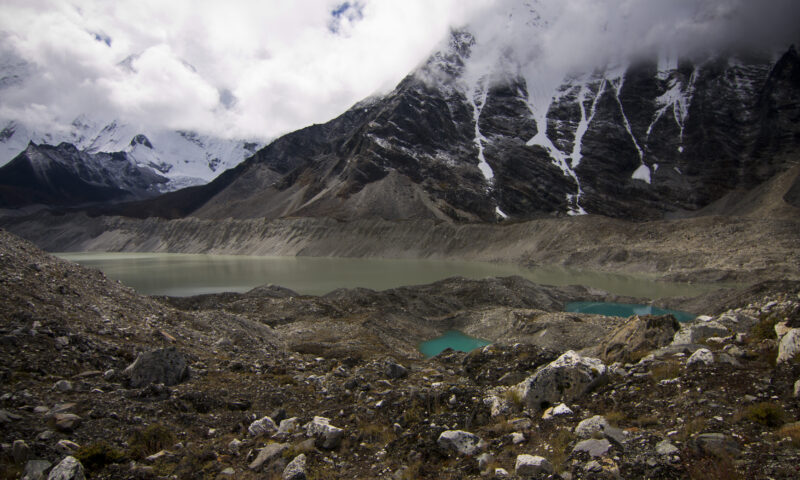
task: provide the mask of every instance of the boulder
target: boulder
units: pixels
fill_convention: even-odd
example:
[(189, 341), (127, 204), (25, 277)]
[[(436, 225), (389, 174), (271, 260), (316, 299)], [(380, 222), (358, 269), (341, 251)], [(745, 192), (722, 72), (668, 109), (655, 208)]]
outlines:
[(282, 480), (304, 480), (307, 478), (306, 473), (306, 458), (305, 454), (300, 454), (295, 457), (285, 468), (282, 475)]
[(260, 470), (265, 464), (269, 464), (273, 460), (281, 456), (288, 448), (288, 444), (284, 443), (270, 443), (260, 450), (257, 456), (249, 465), (249, 469), (256, 471)]
[(53, 416), (54, 427), (60, 431), (68, 433), (71, 432), (80, 426), (82, 419), (80, 416), (74, 414), (68, 413), (58, 413)]
[(580, 438), (590, 438), (597, 432), (603, 432), (610, 425), (604, 416), (597, 415), (579, 422), (575, 429), (574, 433)]
[(694, 438), (693, 447), (702, 453), (719, 455), (720, 454), (726, 454), (734, 457), (740, 455), (740, 448), (738, 443), (733, 437), (720, 433), (703, 433)]
[(515, 464), (515, 472), (518, 477), (523, 478), (536, 478), (545, 477), (552, 474), (555, 471), (552, 465), (545, 457), (522, 454), (517, 456)]
[(800, 354), (800, 328), (791, 328), (781, 339), (778, 348), (778, 352), (777, 363), (782, 363), (797, 358), (798, 354)]
[(469, 432), (458, 430), (449, 430), (441, 433), (438, 438), (437, 443), (441, 449), (455, 452), (461, 455), (474, 455), (481, 451), (483, 442), (478, 436)]
[(672, 344), (676, 345), (685, 344), (694, 344), (711, 337), (724, 337), (730, 335), (730, 331), (725, 326), (718, 322), (712, 320), (704, 321), (699, 317), (694, 322), (684, 324), (681, 328), (675, 335)]
[(525, 405), (529, 408), (542, 410), (557, 402), (566, 402), (574, 400), (582, 396), (607, 379), (606, 366), (599, 359), (582, 356), (574, 351), (567, 351), (554, 361), (538, 370), (524, 381), (511, 388), (516, 390)]
[(330, 420), (324, 417), (315, 416), (313, 420), (304, 426), (307, 436), (314, 438), (317, 446), (324, 449), (335, 449), (340, 445), (344, 432), (341, 428), (333, 426), (329, 424)]
[(278, 430), (278, 428), (275, 424), (271, 417), (265, 416), (260, 419), (252, 422), (248, 428), (248, 433), (252, 436), (256, 436), (269, 435)]
[(184, 356), (174, 346), (169, 348), (161, 349), (140, 353), (136, 360), (124, 370), (123, 374), (127, 376), (130, 387), (138, 388), (152, 384), (163, 384), (169, 386), (178, 384), (188, 379), (190, 375), (189, 367)]
[(667, 456), (675, 454), (679, 452), (679, 449), (675, 446), (668, 440), (664, 439), (656, 445), (656, 452), (660, 455)]
[(52, 466), (52, 463), (46, 460), (31, 460), (26, 463), (21, 479), (22, 480), (44, 480), (48, 477), (45, 472)]
[(23, 464), (27, 461), (31, 451), (30, 448), (24, 440), (14, 440), (12, 448), (12, 455), (14, 462), (19, 465)]
[(389, 359), (385, 364), (384, 369), (385, 374), (390, 378), (395, 379), (402, 378), (407, 375), (407, 369), (403, 366)]
[(611, 449), (611, 443), (606, 439), (596, 439), (592, 438), (578, 442), (573, 449), (573, 453), (580, 452), (586, 452), (592, 457), (599, 457), (604, 455)]
[(708, 366), (714, 364), (714, 356), (712, 352), (708, 349), (704, 348), (700, 348), (693, 353), (689, 358), (686, 363), (687, 367), (698, 366)]
[(636, 362), (643, 352), (647, 352), (670, 344), (676, 332), (680, 330), (680, 324), (672, 315), (652, 316), (641, 316), (635, 315), (624, 324), (614, 330), (604, 342), (601, 358), (607, 363), (621, 362), (626, 363)]
[(51, 471), (47, 478), (50, 480), (85, 480), (84, 468), (78, 460), (71, 456), (67, 456), (55, 467)]

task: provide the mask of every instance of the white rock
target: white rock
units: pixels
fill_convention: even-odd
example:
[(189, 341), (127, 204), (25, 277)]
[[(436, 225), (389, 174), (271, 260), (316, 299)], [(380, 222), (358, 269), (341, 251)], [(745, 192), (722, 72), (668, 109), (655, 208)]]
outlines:
[(800, 352), (800, 328), (793, 328), (786, 333), (781, 339), (778, 349), (777, 363), (781, 363), (786, 362), (796, 357)]
[(482, 449), (483, 443), (480, 437), (469, 432), (458, 430), (448, 430), (441, 433), (436, 443), (443, 449), (454, 451), (462, 455), (475, 455)]
[(542, 416), (542, 419), (548, 420), (556, 416), (568, 415), (572, 415), (574, 413), (566, 404), (562, 403), (553, 407), (549, 407)]
[(611, 443), (606, 439), (596, 439), (592, 438), (578, 442), (573, 449), (573, 452), (586, 452), (593, 457), (599, 457), (604, 455), (611, 449)]
[(227, 447), (229, 452), (234, 455), (238, 455), (240, 449), (243, 444), (244, 443), (240, 440), (235, 438), (229, 442)]
[(326, 449), (334, 449), (339, 446), (344, 432), (341, 428), (330, 425), (330, 419), (323, 417), (315, 416), (313, 420), (305, 425), (306, 432), (307, 436), (315, 438), (319, 447)]
[(589, 438), (593, 436), (595, 432), (601, 432), (610, 426), (608, 422), (603, 416), (597, 415), (580, 422), (575, 428), (574, 434), (580, 438)]
[(497, 467), (499, 468), (495, 468), (494, 473), (495, 478), (507, 478), (510, 476), (507, 470)]
[(53, 468), (48, 476), (48, 480), (85, 480), (85, 476), (83, 467), (77, 459), (71, 456), (67, 456), (55, 467)]
[(252, 422), (248, 428), (248, 433), (252, 436), (269, 435), (276, 431), (277, 431), (277, 427), (271, 417), (265, 416), (260, 419)]
[(778, 339), (780, 339), (790, 331), (791, 330), (790, 326), (789, 328), (787, 322), (779, 322), (774, 325), (774, 330)]
[(525, 441), (525, 437), (523, 433), (519, 432), (512, 432), (511, 435), (512, 443), (515, 444), (519, 444)]
[(597, 358), (584, 357), (573, 351), (567, 351), (554, 361), (538, 370), (532, 376), (511, 388), (517, 391), (527, 407), (534, 409), (543, 409), (549, 404), (576, 399), (588, 392), (607, 378), (607, 370), (605, 364)]
[(799, 379), (795, 382), (794, 387), (794, 393), (793, 391), (794, 397), (800, 397), (800, 379)]
[(694, 344), (709, 337), (727, 337), (730, 333), (726, 327), (718, 322), (710, 320), (708, 321), (696, 321), (692, 323), (683, 324), (681, 328), (675, 335), (671, 345)]
[(665, 439), (656, 445), (656, 452), (660, 455), (668, 456), (673, 454), (678, 453), (679, 449), (672, 444), (672, 443)]
[(691, 355), (687, 361), (686, 366), (703, 365), (707, 366), (714, 364), (714, 356), (712, 352), (708, 349), (704, 348), (700, 348)]
[(300, 454), (293, 459), (285, 468), (282, 475), (282, 480), (306, 480), (306, 458), (305, 454)]
[(299, 419), (296, 417), (290, 417), (292, 418), (283, 419), (280, 423), (278, 430), (278, 433), (284, 435), (293, 433), (297, 430), (298, 426)]
[(67, 439), (62, 439), (57, 442), (56, 448), (63, 453), (70, 454), (76, 452), (81, 446), (74, 442)]
[(517, 455), (515, 466), (515, 472), (518, 476), (523, 478), (544, 476), (552, 474), (554, 470), (552, 464), (546, 459), (544, 457), (525, 454)]

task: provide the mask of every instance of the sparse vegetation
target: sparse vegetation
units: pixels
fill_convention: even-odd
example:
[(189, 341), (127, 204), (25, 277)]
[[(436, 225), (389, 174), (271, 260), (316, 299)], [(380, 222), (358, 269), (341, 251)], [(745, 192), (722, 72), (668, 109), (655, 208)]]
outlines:
[(784, 409), (779, 404), (772, 402), (761, 402), (757, 404), (749, 406), (744, 410), (743, 417), (751, 421), (770, 427), (777, 427), (783, 425), (786, 415)]
[(100, 469), (107, 465), (117, 463), (121, 463), (127, 460), (126, 456), (122, 451), (111, 446), (104, 441), (100, 441), (80, 448), (74, 455), (88, 471), (95, 471)]
[(796, 422), (791, 424), (785, 425), (779, 429), (778, 434), (781, 438), (790, 438), (794, 447), (800, 448), (800, 422)]
[(175, 443), (175, 435), (168, 427), (158, 424), (154, 424), (143, 429), (134, 431), (129, 440), (129, 453), (132, 458), (136, 459), (140, 459), (148, 456), (170, 447)]
[(662, 380), (666, 380), (676, 378), (681, 374), (681, 366), (679, 362), (672, 360), (666, 362), (660, 363), (651, 368), (650, 375), (655, 382), (659, 382)]

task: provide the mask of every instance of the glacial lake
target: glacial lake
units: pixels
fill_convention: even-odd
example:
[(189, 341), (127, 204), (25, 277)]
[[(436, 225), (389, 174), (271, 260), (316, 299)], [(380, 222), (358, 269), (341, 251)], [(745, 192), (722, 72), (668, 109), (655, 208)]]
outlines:
[(469, 352), (473, 350), (490, 344), (491, 342), (481, 339), (471, 337), (459, 331), (451, 330), (446, 332), (441, 336), (421, 343), (418, 348), (420, 352), (428, 358), (435, 356), (448, 348), (459, 351), (465, 352)]
[(306, 295), (322, 295), (336, 289), (362, 287), (378, 291), (408, 285), (426, 284), (454, 276), (478, 279), (490, 277), (518, 275), (540, 284), (557, 285), (577, 284), (602, 289), (613, 294), (654, 299), (675, 296), (693, 296), (719, 288), (719, 285), (659, 282), (645, 277), (598, 273), (556, 268), (541, 268), (529, 269), (511, 265), (464, 261), (357, 258), (303, 257), (281, 257), (153, 253), (54, 253), (59, 257), (96, 269), (146, 295), (186, 296), (223, 292), (245, 292), (257, 286), (268, 284), (280, 285)]
[(676, 310), (664, 309), (650, 305), (632, 304), (627, 304), (608, 302), (570, 302), (565, 305), (565, 311), (570, 312), (596, 314), (608, 316), (623, 317), (628, 317), (634, 315), (660, 315), (671, 314), (680, 322), (688, 322), (697, 317), (690, 313)]

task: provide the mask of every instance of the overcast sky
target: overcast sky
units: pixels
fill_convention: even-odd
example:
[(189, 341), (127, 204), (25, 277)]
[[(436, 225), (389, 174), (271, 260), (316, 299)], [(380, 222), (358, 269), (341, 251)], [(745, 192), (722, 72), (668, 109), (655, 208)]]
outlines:
[[(14, 57), (29, 61), (28, 77), (23, 83), (0, 88), (0, 120), (16, 119), (42, 129), (70, 123), (79, 113), (175, 129), (188, 129), (225, 136), (267, 139), (307, 125), (327, 121), (364, 97), (389, 90), (416, 66), (445, 38), (450, 27), (471, 23), (482, 38), (514, 50), (516, 58), (530, 62), (542, 57), (573, 65), (623, 47), (626, 52), (646, 46), (704, 44), (735, 39), (748, 41), (782, 35), (796, 27), (799, 0), (532, 0), (523, 9), (521, 0), (274, 0), (248, 1), (190, 0), (0, 0), (0, 75), (7, 76)], [(530, 21), (519, 22), (520, 15), (527, 15), (532, 8), (543, 11), (543, 22), (533, 36)], [(512, 6), (517, 19), (511, 22), (507, 16)]]

